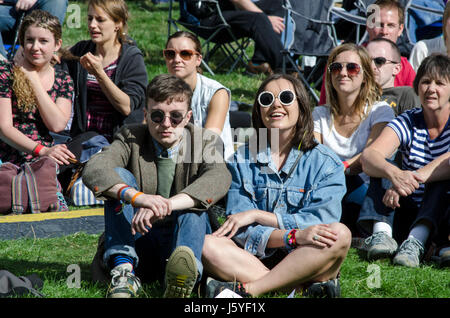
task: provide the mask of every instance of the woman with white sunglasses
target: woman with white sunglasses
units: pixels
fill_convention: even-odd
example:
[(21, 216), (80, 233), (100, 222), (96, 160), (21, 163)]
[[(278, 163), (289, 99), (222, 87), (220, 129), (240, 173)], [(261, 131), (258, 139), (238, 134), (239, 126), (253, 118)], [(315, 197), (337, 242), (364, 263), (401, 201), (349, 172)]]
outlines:
[(220, 135), (224, 144), (224, 159), (230, 158), (234, 151), (232, 135), (229, 117), (229, 110), (231, 99), (231, 94), (230, 90), (218, 82), (200, 74), (201, 71), (200, 66), (202, 60), (201, 47), (201, 43), (195, 35), (186, 31), (178, 31), (170, 36), (163, 51), (163, 55), (165, 59), (168, 72), (184, 80), (190, 86), (194, 93), (191, 104), (194, 125), (209, 129)]
[(301, 82), (290, 75), (276, 74), (267, 78), (259, 88), (253, 108), (252, 119), (256, 134), (256, 143), (260, 148), (252, 155), (252, 141), (239, 149), (228, 166), (232, 176), (232, 182), (227, 198), (227, 219), (219, 229), (205, 238), (202, 258), (205, 269), (213, 278), (207, 280), (205, 297), (215, 297), (226, 288), (230, 289), (243, 296), (257, 296), (274, 291), (291, 291), (295, 288), (302, 296), (323, 297), (340, 297), (339, 270), (350, 246), (351, 234), (347, 227), (339, 222), (341, 211), (340, 203), (345, 192), (345, 177), (340, 160), (334, 153), (314, 140), (309, 98)]
[[(328, 59), (325, 81), (328, 105), (318, 106), (313, 110), (314, 128), (314, 135), (317, 141), (329, 147), (338, 155), (342, 162), (345, 170), (347, 187), (347, 194), (343, 202), (344, 206), (342, 220), (353, 232), (357, 232), (355, 225), (359, 210), (354, 212), (350, 207), (349, 202), (357, 203), (358, 210), (367, 189), (368, 178), (362, 171), (360, 159), (362, 151), (375, 140), (387, 123), (394, 118), (394, 112), (386, 102), (380, 102), (381, 90), (375, 79), (372, 67), (372, 61), (366, 49), (351, 43), (338, 46), (332, 50)], [(361, 193), (353, 192), (355, 190), (361, 191)]]

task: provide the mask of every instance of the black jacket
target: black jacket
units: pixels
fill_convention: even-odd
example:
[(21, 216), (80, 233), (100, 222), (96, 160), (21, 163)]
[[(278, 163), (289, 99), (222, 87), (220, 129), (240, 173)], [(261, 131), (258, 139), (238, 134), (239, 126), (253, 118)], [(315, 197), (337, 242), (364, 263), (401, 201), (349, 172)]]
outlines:
[[(115, 84), (125, 93), (130, 97), (131, 114), (127, 117), (116, 111), (114, 127), (114, 134), (123, 124), (136, 123), (142, 123), (144, 118), (143, 111), (145, 104), (146, 87), (148, 83), (148, 78), (144, 61), (143, 55), (139, 48), (133, 44), (123, 43), (114, 77), (112, 79)], [(72, 60), (63, 60), (62, 67), (68, 71), (73, 80), (75, 89), (74, 108), (74, 114), (70, 134), (73, 137), (86, 131), (87, 121), (86, 117), (87, 103), (87, 72), (78, 61)], [(95, 53), (95, 44), (90, 40), (77, 42), (70, 50), (73, 55), (81, 57), (88, 52)]]

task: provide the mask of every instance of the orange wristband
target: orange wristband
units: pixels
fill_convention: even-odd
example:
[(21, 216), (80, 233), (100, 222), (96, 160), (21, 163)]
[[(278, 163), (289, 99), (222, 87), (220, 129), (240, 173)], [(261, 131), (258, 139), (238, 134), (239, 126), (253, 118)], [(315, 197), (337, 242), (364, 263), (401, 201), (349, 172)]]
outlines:
[(134, 207), (135, 207), (134, 204), (135, 199), (140, 195), (145, 194), (142, 192), (138, 192), (132, 197), (131, 201), (131, 205)]
[(123, 199), (121, 197), (121, 191), (126, 188), (128, 187), (131, 188), (130, 186), (126, 185), (124, 186), (122, 186), (117, 192), (117, 196), (118, 200), (119, 200)]

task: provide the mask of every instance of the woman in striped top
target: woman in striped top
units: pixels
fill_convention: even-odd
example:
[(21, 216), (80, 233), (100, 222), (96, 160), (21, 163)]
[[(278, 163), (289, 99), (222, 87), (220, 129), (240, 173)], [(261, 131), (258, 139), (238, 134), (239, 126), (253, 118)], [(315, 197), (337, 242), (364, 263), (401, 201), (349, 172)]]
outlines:
[[(424, 253), (425, 247), (431, 240), (439, 240), (441, 235), (448, 247), (449, 226), (445, 216), (449, 206), (450, 154), (450, 58), (443, 55), (432, 55), (424, 60), (418, 70), (414, 83), (414, 88), (422, 103), (422, 108), (416, 108), (405, 112), (389, 123), (378, 138), (363, 152), (362, 161), (364, 171), (370, 176), (388, 179), (393, 184), (382, 196), (383, 207), (378, 209), (376, 204), (372, 209), (372, 220), (367, 210), (361, 212), (360, 218), (376, 223), (379, 221), (388, 222), (391, 227), (395, 216), (394, 232), (407, 225), (408, 231), (402, 236), (400, 232), (395, 235), (397, 239), (406, 239), (397, 251), (397, 243), (391, 238), (379, 243), (379, 250), (390, 245), (390, 255), (395, 253), (394, 264), (417, 267)], [(387, 161), (397, 150), (401, 152), (403, 157), (401, 169)]]

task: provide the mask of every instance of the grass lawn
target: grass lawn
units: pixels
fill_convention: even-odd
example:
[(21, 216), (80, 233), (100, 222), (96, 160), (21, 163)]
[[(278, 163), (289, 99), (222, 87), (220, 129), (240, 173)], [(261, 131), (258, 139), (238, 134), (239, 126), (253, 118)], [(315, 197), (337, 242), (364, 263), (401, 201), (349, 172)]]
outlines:
[[(0, 241), (0, 269), (7, 269), (19, 276), (37, 273), (45, 282), (42, 292), (48, 298), (104, 298), (106, 293), (106, 287), (92, 282), (90, 277), (90, 264), (96, 251), (98, 235), (78, 233), (70, 236), (48, 239), (21, 239), (9, 241)], [(369, 263), (360, 258), (356, 250), (352, 248), (342, 267), (341, 274), (342, 296), (348, 298), (450, 298), (450, 269), (438, 269), (429, 263), (416, 269), (394, 267), (387, 261), (380, 261)], [(151, 1), (127, 1), (131, 12), (129, 27), (131, 35), (144, 53), (149, 78), (166, 71), (162, 52), (167, 36), (167, 4), (160, 4), (151, 11), (143, 9), (142, 5)], [(219, 73), (214, 78), (231, 89), (233, 100), (238, 100), (251, 104), (262, 77), (249, 77), (243, 74), (244, 68), (240, 67), (231, 76)], [(63, 35), (64, 46), (70, 46), (80, 40), (89, 38), (86, 26), (86, 5), (84, 1), (68, 1), (80, 8), (81, 28), (67, 26), (68, 20), (76, 18), (76, 10), (68, 13)], [(157, 282), (149, 285), (145, 285), (143, 297), (161, 297), (162, 289)], [(77, 283), (76, 276), (78, 269), (80, 274), (79, 287)], [(269, 295), (275, 297), (285, 297), (288, 295)]]

